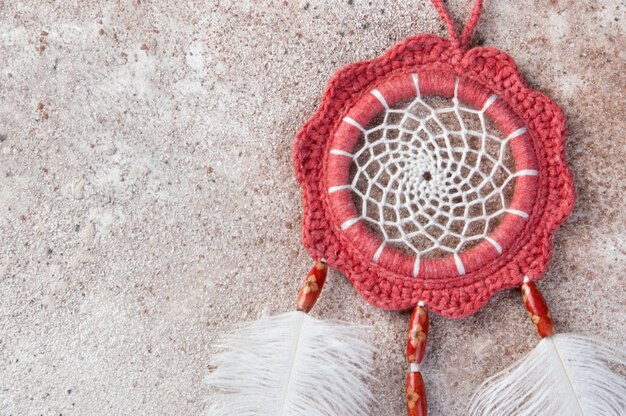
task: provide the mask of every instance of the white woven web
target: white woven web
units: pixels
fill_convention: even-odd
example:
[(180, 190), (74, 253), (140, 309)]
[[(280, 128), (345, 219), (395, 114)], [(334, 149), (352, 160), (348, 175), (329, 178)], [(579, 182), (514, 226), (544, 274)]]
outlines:
[[(452, 99), (418, 96), (412, 101), (389, 107), (379, 90), (371, 91), (386, 108), (365, 129), (353, 157), (351, 187), (357, 212), (384, 241), (373, 259), (377, 261), (385, 244), (390, 243), (416, 255), (415, 274), (419, 268), (419, 258), (454, 255), (460, 275), (465, 272), (458, 255), (486, 239), (501, 253), (501, 246), (488, 236), (497, 226), (508, 209), (515, 176), (536, 173), (528, 171), (514, 173), (508, 142), (522, 132), (521, 130), (503, 139), (499, 130), (494, 130), (484, 113), (497, 97), (491, 97), (479, 111), (462, 105), (457, 97), (455, 88), (455, 95)], [(513, 212), (523, 217), (525, 213)]]

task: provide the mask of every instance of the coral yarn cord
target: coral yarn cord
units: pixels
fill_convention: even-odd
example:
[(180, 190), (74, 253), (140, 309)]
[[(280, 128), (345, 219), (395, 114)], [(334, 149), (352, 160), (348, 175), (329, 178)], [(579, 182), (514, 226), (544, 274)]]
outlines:
[(455, 47), (463, 48), (468, 44), (477, 25), (483, 8), (483, 0), (477, 0), (474, 2), (474, 6), (467, 24), (460, 37), (455, 25), (443, 1), (444, 0), (432, 0), (433, 5), (440, 15), (446, 26), (451, 40)]

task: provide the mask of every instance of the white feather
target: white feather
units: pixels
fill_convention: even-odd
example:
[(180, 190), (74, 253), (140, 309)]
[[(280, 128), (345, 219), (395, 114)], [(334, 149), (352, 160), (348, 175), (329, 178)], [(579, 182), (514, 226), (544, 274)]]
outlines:
[(216, 388), (210, 402), (207, 416), (309, 416), (368, 415), (368, 403), (373, 399), (365, 381), (371, 380), (370, 370), (374, 352), (369, 335), (365, 327), (353, 326), (338, 322), (321, 321), (301, 312), (291, 312), (273, 316), (263, 316), (260, 320), (246, 324), (235, 332), (223, 337), (217, 346), (224, 351), (217, 354), (213, 360), (218, 368), (207, 377), (208, 384)]
[(589, 338), (571, 334), (558, 334), (542, 339), (537, 347), (524, 358), (509, 368), (485, 381), (471, 400), (469, 408), (469, 416), (626, 416), (626, 380), (623, 375), (626, 364), (626, 352)]

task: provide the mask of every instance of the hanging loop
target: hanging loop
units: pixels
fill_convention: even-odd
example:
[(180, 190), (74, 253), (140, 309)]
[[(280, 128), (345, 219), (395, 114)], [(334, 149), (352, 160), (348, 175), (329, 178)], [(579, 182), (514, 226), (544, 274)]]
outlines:
[(475, 0), (473, 9), (467, 24), (460, 35), (443, 1), (444, 0), (431, 0), (435, 8), (438, 12), (445, 24), (449, 34), (450, 39), (455, 47), (465, 48), (470, 41), (474, 31), (478, 23), (483, 7), (483, 0)]

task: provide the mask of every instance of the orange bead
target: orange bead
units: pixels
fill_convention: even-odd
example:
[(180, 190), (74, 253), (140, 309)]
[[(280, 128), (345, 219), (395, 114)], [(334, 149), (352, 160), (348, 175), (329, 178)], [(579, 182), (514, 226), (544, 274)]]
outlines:
[(426, 310), (422, 301), (414, 308), (409, 324), (406, 354), (408, 363), (421, 363), (425, 352), (428, 336), (429, 321), (427, 308)]
[(427, 406), (425, 388), (424, 382), (420, 372), (416, 371), (417, 372), (409, 372), (407, 376), (406, 385), (406, 396), (407, 412), (408, 416), (427, 416)]
[(539, 334), (542, 338), (550, 336), (554, 334), (554, 324), (546, 302), (543, 296), (534, 283), (527, 278), (525, 278), (521, 288), (524, 302), (532, 321), (536, 328)]
[(319, 296), (327, 276), (327, 266), (325, 261), (321, 260), (316, 263), (307, 276), (299, 292), (296, 306), (297, 310), (307, 313), (313, 308)]

